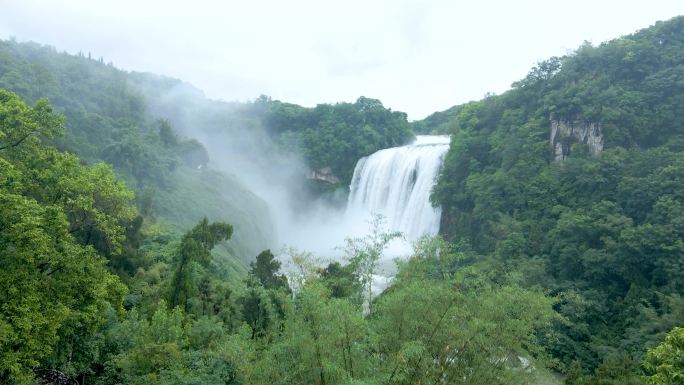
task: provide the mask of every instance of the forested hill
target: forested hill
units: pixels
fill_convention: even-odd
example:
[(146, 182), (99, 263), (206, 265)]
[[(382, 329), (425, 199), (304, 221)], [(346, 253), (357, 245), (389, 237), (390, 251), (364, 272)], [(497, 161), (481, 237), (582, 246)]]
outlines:
[[(287, 165), (270, 161), (302, 156), (311, 168), (330, 167), (340, 178), (349, 178), (357, 159), (378, 149), (411, 140), (412, 136), (405, 114), (388, 110), (378, 100), (361, 98), (356, 102), (305, 108), (262, 98), (252, 103), (228, 103), (212, 101), (181, 81), (150, 74), (129, 73), (86, 55), (69, 55), (43, 45), (0, 40), (0, 295), (0, 384), (79, 383), (115, 384), (267, 383), (285, 367), (312, 365), (296, 357), (279, 367), (270, 363), (280, 346), (291, 344), (283, 331), (286, 317), (293, 326), (304, 320), (292, 297), (271, 251), (258, 252), (274, 245), (270, 208), (236, 176), (246, 164), (251, 172), (266, 164), (274, 175), (287, 176)], [(325, 308), (315, 306), (315, 312), (341, 308), (353, 323), (362, 319), (358, 274), (338, 265), (327, 272), (330, 286), (338, 285), (343, 301), (324, 294)], [(264, 351), (271, 344), (273, 354), (253, 355), (242, 349)], [(307, 279), (315, 292), (326, 293), (313, 277)], [(222, 158), (237, 149), (243, 157)], [(357, 364), (370, 367), (370, 359), (359, 358)], [(375, 373), (357, 366), (356, 375)], [(284, 119), (297, 127), (280, 125)], [(312, 345), (303, 340), (302, 350)], [(536, 293), (534, 300), (546, 301)], [(207, 147), (195, 138), (207, 140)]]
[[(312, 108), (305, 107), (272, 99), (263, 95), (252, 102), (238, 103), (219, 102), (206, 99), (199, 90), (178, 80), (146, 74), (131, 73), (131, 82), (149, 103), (150, 109), (156, 114), (169, 118), (179, 130), (194, 136), (220, 138), (221, 152), (229, 151), (240, 152), (245, 148), (252, 148), (255, 155), (250, 159), (250, 163), (262, 165), (260, 172), (273, 171), (272, 164), (279, 161), (272, 156), (274, 152), (301, 158), (308, 171), (329, 168), (342, 186), (346, 187), (350, 182), (356, 162), (361, 158), (381, 149), (404, 144), (413, 139), (414, 135), (405, 113), (385, 108), (379, 100), (360, 96), (354, 103), (320, 104)], [(283, 173), (281, 168), (275, 174)], [(246, 129), (250, 135), (244, 134)]]
[[(181, 81), (151, 74), (125, 72), (87, 55), (69, 55), (38, 44), (0, 40), (0, 384), (62, 383), (167, 385), (172, 384), (481, 384), (656, 385), (681, 383), (684, 304), (684, 16), (595, 47), (587, 43), (571, 55), (542, 62), (504, 94), (457, 106), (416, 123), (364, 96), (353, 103), (324, 104), (307, 108), (263, 97), (248, 103), (215, 102)], [(400, 262), (390, 287), (374, 297), (373, 285), (384, 249), (399, 235), (375, 226), (366, 237), (348, 239), (342, 252), (345, 263), (324, 264), (318, 256), (289, 249), (294, 267), (286, 278), (273, 252), (259, 249), (273, 241), (270, 207), (251, 190), (263, 182), (304, 184), (308, 171), (321, 171), (330, 189), (347, 184), (358, 157), (411, 140), (415, 132), (450, 133), (451, 146), (430, 199), (443, 209), (441, 237), (419, 239), (411, 256)], [(309, 199), (311, 191), (304, 188), (298, 198)]]
[(411, 125), (414, 132), (424, 134), (448, 134), (451, 126), (456, 118), (461, 107), (461, 105), (457, 105), (446, 110), (433, 113), (424, 119), (422, 120), (411, 122)]
[[(378, 100), (362, 97), (353, 103), (322, 104), (312, 109), (261, 97), (253, 102), (231, 103), (207, 99), (201, 91), (179, 80), (153, 74), (121, 71), (103, 60), (86, 54), (70, 55), (36, 43), (22, 43), (0, 40), (0, 87), (15, 92), (29, 103), (45, 98), (66, 117), (65, 134), (53, 141), (58, 149), (74, 153), (87, 162), (104, 161), (113, 165), (119, 176), (137, 191), (137, 203), (143, 214), (156, 218), (182, 232), (203, 216), (234, 223), (237, 236), (229, 242), (229, 252), (244, 259), (252, 258), (261, 249), (275, 246), (269, 210), (250, 190), (254, 184), (252, 180), (238, 180), (245, 175), (259, 175), (259, 180), (302, 187), (301, 197), (317, 193), (322, 187), (327, 190), (348, 186), (357, 159), (381, 149), (405, 143), (414, 137), (405, 114), (388, 110)], [(323, 183), (307, 184), (307, 174), (328, 167), (330, 171)]]
[(175, 238), (202, 217), (232, 222), (240, 236), (219, 248), (220, 254), (228, 260), (237, 260), (238, 264), (231, 262), (235, 271), (244, 272), (244, 264), (238, 260), (252, 258), (259, 250), (270, 246), (273, 236), (266, 204), (232, 176), (205, 167), (209, 161), (207, 150), (195, 138), (179, 136), (169, 120), (150, 111), (149, 102), (133, 85), (130, 74), (103, 62), (81, 55), (76, 56), (58, 52), (53, 48), (32, 43), (18, 43), (14, 41), (0, 41), (0, 87), (14, 92), (31, 103), (45, 97), (65, 118), (65, 133), (51, 142), (59, 149), (75, 154), (85, 163), (106, 162), (112, 165), (120, 178), (136, 191), (136, 201), (141, 214), (151, 221), (161, 222), (164, 233), (169, 230)]
[[(586, 369), (594, 369), (605, 357), (637, 357), (674, 326), (684, 324), (684, 123), (684, 16), (596, 46), (586, 43), (573, 54), (541, 62), (506, 93), (457, 107), (455, 116), (438, 126), (452, 134), (452, 144), (431, 199), (443, 208), (442, 233), (454, 242), (465, 242), (480, 254), (487, 255), (497, 269), (519, 271), (527, 285), (540, 285), (564, 296), (557, 308), (570, 322), (559, 327), (559, 339), (551, 343), (553, 355), (567, 365), (575, 360)], [(429, 120), (418, 124), (432, 128)]]

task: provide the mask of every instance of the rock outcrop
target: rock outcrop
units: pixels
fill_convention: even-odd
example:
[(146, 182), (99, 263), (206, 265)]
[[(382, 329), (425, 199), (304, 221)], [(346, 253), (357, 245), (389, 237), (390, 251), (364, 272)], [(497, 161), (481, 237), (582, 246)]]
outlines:
[(310, 171), (307, 177), (309, 179), (319, 181), (330, 184), (336, 184), (340, 183), (340, 179), (336, 176), (335, 176), (330, 167), (324, 167), (319, 169)]
[(565, 159), (570, 155), (572, 144), (577, 143), (581, 143), (587, 145), (590, 151), (594, 156), (603, 150), (603, 137), (599, 123), (595, 123), (578, 120), (573, 121), (555, 120), (551, 120), (550, 139), (550, 144), (554, 151), (554, 157), (555, 161), (561, 161)]

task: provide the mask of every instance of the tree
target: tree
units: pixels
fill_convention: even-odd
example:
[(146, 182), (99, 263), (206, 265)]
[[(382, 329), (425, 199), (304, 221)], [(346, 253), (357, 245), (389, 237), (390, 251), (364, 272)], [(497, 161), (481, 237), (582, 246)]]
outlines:
[(0, 152), (0, 266), (0, 352), (0, 380), (18, 382), (32, 378), (32, 369), (42, 364), (82, 369), (92, 357), (82, 357), (78, 352), (85, 351), (88, 338), (103, 324), (103, 314), (108, 307), (122, 313), (122, 303), (126, 289), (119, 279), (107, 270), (106, 262), (93, 240), (83, 237), (82, 229), (102, 231), (113, 251), (118, 249), (123, 236), (122, 223), (136, 213), (130, 204), (131, 192), (115, 181), (109, 167), (90, 168), (82, 166), (74, 156), (61, 153), (41, 142), (42, 136), (56, 134), (61, 130), (61, 117), (51, 114), (51, 107), (41, 100), (32, 108), (25, 105), (16, 95), (0, 90), (0, 141), (6, 141)]
[(290, 292), (286, 276), (285, 275), (277, 274), (282, 264), (275, 257), (269, 249), (263, 251), (256, 257), (256, 261), (250, 263), (250, 273), (254, 275), (264, 288), (268, 290), (276, 290), (281, 289)]
[(354, 273), (359, 279), (364, 290), (361, 294), (361, 298), (358, 298), (359, 303), (364, 303), (367, 307), (369, 315), (372, 310), (372, 300), (374, 293), (372, 292), (374, 276), (380, 260), (385, 249), (390, 242), (402, 236), (400, 232), (386, 232), (384, 228), (384, 218), (380, 215), (376, 215), (371, 222), (371, 232), (364, 237), (358, 238), (350, 238), (346, 239), (345, 254)]
[(353, 270), (351, 265), (342, 265), (338, 262), (331, 262), (321, 273), (321, 280), (328, 288), (332, 297), (335, 298), (346, 298), (351, 299), (358, 298), (362, 291), (361, 283)]
[(125, 288), (117, 277), (107, 271), (104, 259), (96, 254), (92, 248), (80, 246), (68, 232), (68, 223), (63, 212), (53, 207), (42, 207), (34, 201), (0, 189), (0, 263), (3, 267), (0, 273), (0, 328), (0, 379), (17, 381), (31, 377), (31, 370), (37, 366), (55, 350), (59, 342), (67, 342), (74, 333), (80, 332), (93, 333), (103, 320), (102, 315), (109, 302), (120, 310)]
[(290, 296), (281, 290), (269, 290), (263, 287), (252, 274), (245, 280), (246, 288), (244, 293), (238, 301), (242, 308), (242, 319), (250, 326), (252, 339), (261, 338), (268, 338), (277, 333), (280, 325), (285, 317), (285, 310)]
[(169, 121), (165, 119), (159, 119), (157, 122), (158, 127), (158, 131), (159, 137), (163, 145), (167, 147), (173, 148), (177, 146), (179, 142), (179, 138), (174, 131)]
[(368, 351), (368, 336), (367, 321), (363, 319), (358, 309), (347, 300), (339, 299), (331, 299), (327, 290), (319, 281), (309, 281), (298, 291), (292, 307), (288, 309), (281, 332), (272, 336), (273, 340), (264, 349), (254, 367), (247, 382), (261, 384), (286, 384), (301, 383), (323, 385), (364, 381), (372, 372), (373, 360)]
[(67, 216), (69, 231), (78, 241), (85, 245), (91, 245), (101, 254), (108, 257), (121, 253), (125, 237), (126, 227), (135, 220), (137, 213), (133, 204), (134, 194), (122, 183), (118, 181), (111, 167), (103, 162), (90, 167), (83, 167), (80, 159), (70, 153), (64, 153), (42, 143), (42, 139), (59, 134), (63, 129), (63, 117), (52, 114), (52, 106), (40, 100), (33, 108), (27, 106), (15, 95), (0, 89), (0, 140), (12, 138), (11, 144), (0, 150), (0, 156), (13, 164), (18, 173), (13, 183), (20, 188), (21, 194), (31, 198), (44, 205), (55, 205), (61, 208)]
[(376, 302), (372, 324), (372, 335), (377, 336), (376, 353), (382, 362), (379, 383), (400, 384), (433, 383), (466, 384), (527, 384), (535, 370), (522, 364), (518, 357), (543, 357), (543, 349), (538, 344), (538, 336), (554, 317), (551, 306), (554, 299), (546, 298), (541, 292), (526, 290), (514, 285), (494, 285), (485, 273), (473, 267), (465, 267), (446, 275), (432, 273), (443, 269), (445, 260), (459, 261), (461, 256), (447, 257), (435, 254), (413, 257), (398, 273), (395, 282)]
[(645, 380), (648, 385), (679, 385), (684, 384), (684, 328), (680, 327), (675, 327), (666, 336), (664, 341), (653, 349), (648, 350), (643, 365), (646, 372)]
[(196, 281), (193, 275), (193, 268), (196, 264), (204, 267), (208, 266), (211, 260), (211, 249), (218, 243), (229, 238), (233, 232), (232, 226), (228, 224), (220, 222), (214, 222), (210, 224), (207, 218), (203, 218), (196, 226), (185, 234), (177, 251), (175, 271), (172, 278), (169, 299), (171, 308), (179, 306), (185, 310), (189, 310), (189, 300), (196, 296)]
[(27, 141), (34, 144), (42, 138), (52, 138), (63, 132), (64, 117), (53, 113), (52, 107), (45, 99), (41, 99), (32, 107), (27, 106), (18, 96), (6, 90), (0, 88), (0, 151), (16, 147)]

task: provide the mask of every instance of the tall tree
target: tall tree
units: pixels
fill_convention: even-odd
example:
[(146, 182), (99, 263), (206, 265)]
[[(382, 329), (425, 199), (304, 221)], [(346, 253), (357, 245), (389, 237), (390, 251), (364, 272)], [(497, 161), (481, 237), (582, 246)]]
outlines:
[[(67, 356), (72, 363), (82, 358), (70, 353), (80, 350), (88, 335), (93, 334), (103, 322), (105, 310), (112, 307), (120, 312), (126, 289), (117, 277), (108, 271), (105, 259), (97, 253), (93, 243), (80, 236), (77, 223), (89, 219), (90, 225), (103, 231), (116, 247), (123, 230), (118, 224), (134, 212), (128, 199), (132, 193), (116, 183), (110, 168), (88, 168), (80, 165), (75, 157), (61, 153), (42, 143), (43, 135), (61, 133), (62, 118), (52, 114), (51, 107), (42, 101), (30, 108), (15, 95), (0, 89), (0, 140), (5, 144), (0, 146), (0, 289), (0, 383), (20, 382), (31, 378), (33, 369), (42, 364), (67, 365)], [(104, 198), (101, 206), (93, 205), (94, 199), (111, 194), (124, 197), (114, 201), (121, 206), (113, 209)], [(91, 184), (93, 175), (102, 177), (97, 185)], [(55, 184), (42, 183), (46, 177)], [(74, 189), (61, 189), (71, 185)]]
[(196, 226), (185, 234), (177, 251), (175, 270), (172, 279), (169, 298), (171, 307), (181, 306), (184, 310), (189, 310), (188, 302), (191, 298), (196, 296), (197, 287), (196, 282), (193, 276), (193, 266), (197, 264), (206, 268), (211, 261), (211, 250), (218, 243), (224, 240), (229, 239), (233, 232), (232, 226), (228, 224), (220, 222), (209, 223), (208, 218), (203, 218)]
[(255, 276), (264, 288), (271, 290), (283, 289), (284, 290), (289, 291), (286, 275), (278, 274), (281, 264), (275, 257), (270, 250), (264, 250), (256, 257), (256, 261), (249, 264), (251, 268), (250, 273)]

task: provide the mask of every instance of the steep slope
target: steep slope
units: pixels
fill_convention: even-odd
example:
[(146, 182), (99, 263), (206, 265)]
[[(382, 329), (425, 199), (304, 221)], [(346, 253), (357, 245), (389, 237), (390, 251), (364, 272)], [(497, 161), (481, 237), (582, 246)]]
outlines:
[[(205, 167), (211, 163), (202, 145), (195, 140), (179, 138), (167, 121), (158, 122), (158, 118), (167, 118), (151, 108), (153, 101), (141, 93), (135, 76), (117, 69), (110, 64), (81, 55), (75, 56), (58, 52), (53, 48), (31, 43), (18, 43), (14, 41), (0, 41), (0, 86), (15, 92), (30, 102), (45, 96), (66, 118), (66, 135), (55, 142), (59, 149), (72, 152), (89, 162), (103, 160), (114, 165), (121, 177), (137, 190), (139, 197), (147, 197), (145, 203), (138, 199), (140, 205), (146, 205), (143, 211), (162, 220), (180, 231), (193, 223), (200, 217), (207, 215), (217, 220), (233, 223), (238, 230), (229, 245), (232, 254), (245, 260), (253, 258), (260, 250), (272, 246), (273, 236), (267, 205), (236, 179), (216, 171), (197, 170), (198, 166)], [(221, 188), (204, 188), (209, 185)]]
[(542, 285), (564, 296), (559, 309), (571, 322), (557, 325), (558, 339), (547, 341), (556, 357), (566, 364), (578, 359), (587, 368), (597, 367), (600, 359), (624, 351), (636, 358), (674, 325), (684, 323), (684, 308), (680, 297), (684, 294), (684, 160), (684, 17), (679, 17), (595, 47), (587, 43), (571, 55), (542, 62), (506, 93), (461, 106), (449, 125), (452, 136), (451, 147), (431, 199), (443, 208), (442, 232), (453, 241), (465, 242), (506, 270), (518, 270), (528, 285)]

